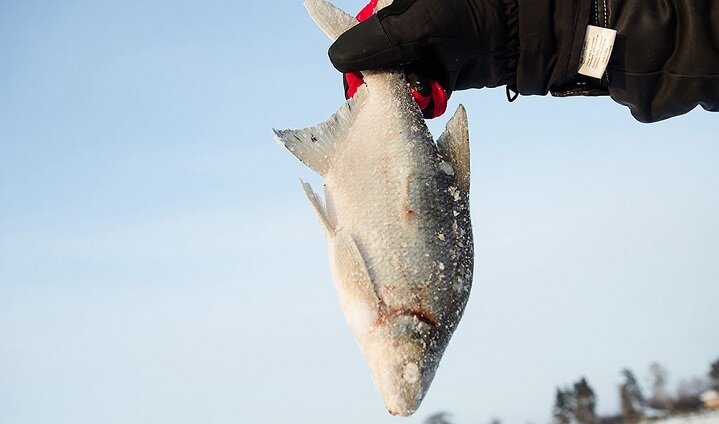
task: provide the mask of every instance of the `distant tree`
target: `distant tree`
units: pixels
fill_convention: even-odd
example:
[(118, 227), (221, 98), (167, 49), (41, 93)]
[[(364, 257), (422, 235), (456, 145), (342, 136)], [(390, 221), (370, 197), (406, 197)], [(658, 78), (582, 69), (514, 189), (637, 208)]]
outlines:
[(577, 422), (581, 424), (598, 424), (598, 418), (595, 412), (596, 402), (596, 397), (593, 390), (584, 377), (574, 384), (574, 405), (573, 414)]
[(501, 420), (497, 418), (492, 418), (492, 419), (489, 424), (501, 424)]
[(440, 412), (432, 415), (427, 418), (424, 422), (424, 424), (452, 424), (451, 420), (450, 419), (450, 414), (446, 412)]
[(702, 393), (710, 388), (711, 386), (710, 382), (706, 379), (699, 377), (695, 377), (687, 379), (681, 379), (677, 387), (677, 398), (685, 398), (698, 397)]
[(712, 380), (713, 387), (718, 390), (719, 390), (719, 359), (716, 360), (716, 361), (710, 364), (710, 369), (709, 376)]
[(573, 393), (571, 389), (567, 389), (557, 388), (556, 390), (555, 401), (553, 409), (553, 424), (570, 424), (573, 410)]
[(633, 373), (628, 369), (624, 369), (622, 373), (624, 377), (624, 383), (621, 384), (620, 389), (620, 398), (622, 410), (622, 413), (625, 423), (633, 423), (638, 421), (642, 416), (642, 408), (645, 402), (639, 385)]
[(703, 404), (699, 398), (699, 395), (711, 387), (710, 383), (707, 379), (696, 377), (687, 379), (681, 379), (677, 388), (677, 396), (673, 403), (673, 407), (674, 411), (685, 412), (690, 412), (698, 410), (702, 408)]
[(666, 387), (668, 379), (668, 372), (662, 365), (657, 362), (655, 362), (650, 365), (649, 369), (651, 389), (652, 391), (648, 404), (655, 409), (670, 410), (672, 409), (672, 402), (670, 396), (668, 395)]

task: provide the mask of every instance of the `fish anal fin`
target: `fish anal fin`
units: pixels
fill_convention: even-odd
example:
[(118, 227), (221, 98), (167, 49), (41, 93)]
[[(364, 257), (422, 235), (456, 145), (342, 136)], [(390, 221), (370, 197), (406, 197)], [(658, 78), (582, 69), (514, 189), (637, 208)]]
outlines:
[(444, 131), (437, 141), (438, 150), (443, 157), (451, 163), (454, 173), (455, 181), (459, 189), (466, 193), (469, 193), (470, 183), (470, 155), (469, 136), (467, 116), (465, 108), (460, 104), (454, 115), (448, 122)]
[(339, 110), (326, 121), (313, 127), (293, 130), (289, 129), (283, 130), (274, 130), (276, 140), (282, 144), (300, 160), (309, 167), (321, 175), (325, 175), (330, 166), (338, 145), (344, 141), (365, 101), (367, 91), (365, 86), (361, 86), (356, 92), (354, 97), (350, 99), (341, 106)]

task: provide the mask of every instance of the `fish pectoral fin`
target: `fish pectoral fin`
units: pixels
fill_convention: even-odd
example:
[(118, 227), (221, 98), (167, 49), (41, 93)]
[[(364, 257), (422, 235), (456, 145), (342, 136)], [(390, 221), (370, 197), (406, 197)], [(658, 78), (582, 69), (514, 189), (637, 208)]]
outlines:
[(300, 179), (301, 184), (304, 191), (308, 199), (312, 205), (327, 235), (333, 234), (335, 229), (334, 226), (330, 220), (323, 202), (317, 193), (314, 191), (309, 183), (307, 183)]
[(469, 136), (467, 116), (465, 108), (460, 104), (454, 115), (448, 122), (444, 131), (437, 141), (438, 150), (445, 159), (450, 162), (453, 168), (455, 181), (459, 189), (466, 193), (469, 193), (470, 181), (470, 155)]
[(376, 291), (375, 285), (371, 279), (368, 267), (355, 241), (350, 234), (345, 231), (339, 231), (335, 234), (334, 243), (334, 255), (336, 276), (339, 280), (339, 283), (352, 298), (361, 300), (363, 304), (370, 306), (374, 312), (378, 311), (382, 303)]
[(292, 130), (274, 130), (276, 140), (282, 144), (300, 160), (309, 167), (323, 176), (326, 174), (331, 164), (338, 146), (347, 138), (347, 134), (354, 124), (357, 116), (365, 102), (367, 95), (367, 89), (363, 84), (357, 91), (353, 97), (345, 102), (343, 106), (325, 122), (309, 128)]

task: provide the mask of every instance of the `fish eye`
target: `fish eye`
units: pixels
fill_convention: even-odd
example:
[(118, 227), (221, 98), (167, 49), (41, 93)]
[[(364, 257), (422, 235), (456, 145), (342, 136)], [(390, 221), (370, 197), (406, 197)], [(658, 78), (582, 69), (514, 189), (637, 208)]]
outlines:
[(420, 340), (424, 341), (431, 333), (433, 326), (429, 325), (427, 322), (414, 315), (405, 315), (395, 321), (393, 327), (394, 331), (397, 336), (408, 338), (412, 340)]

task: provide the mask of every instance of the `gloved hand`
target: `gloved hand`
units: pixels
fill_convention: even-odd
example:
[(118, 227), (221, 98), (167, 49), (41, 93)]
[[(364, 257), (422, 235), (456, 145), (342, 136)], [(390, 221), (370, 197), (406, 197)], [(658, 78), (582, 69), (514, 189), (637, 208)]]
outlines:
[(517, 51), (517, 18), (516, 5), (510, 7), (500, 0), (395, 0), (391, 5), (381, 10), (375, 15), (342, 34), (329, 49), (330, 61), (340, 71), (346, 73), (374, 69), (403, 67), (411, 63), (413, 72), (439, 82), (448, 94), (457, 89), (492, 87), (513, 83)]

